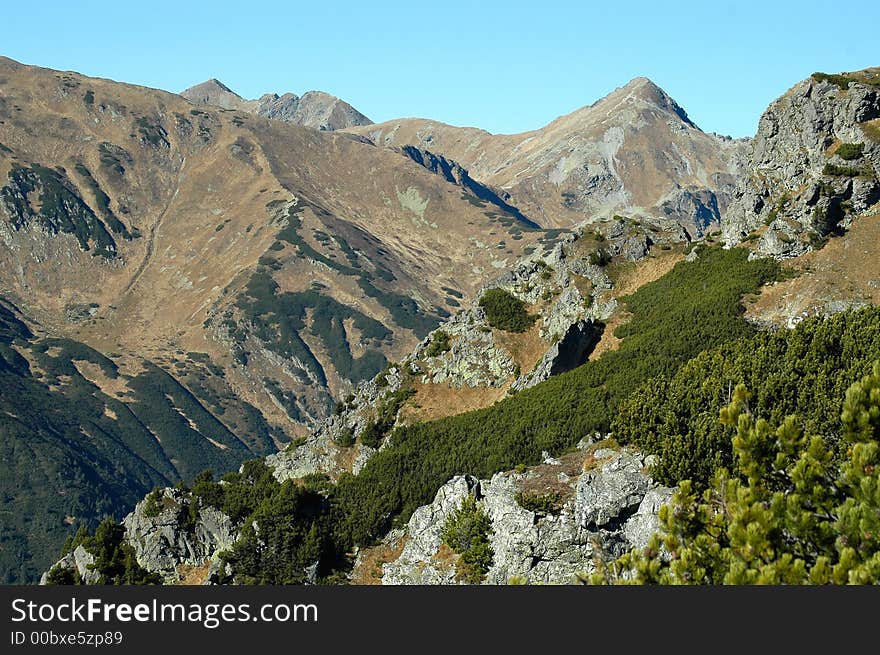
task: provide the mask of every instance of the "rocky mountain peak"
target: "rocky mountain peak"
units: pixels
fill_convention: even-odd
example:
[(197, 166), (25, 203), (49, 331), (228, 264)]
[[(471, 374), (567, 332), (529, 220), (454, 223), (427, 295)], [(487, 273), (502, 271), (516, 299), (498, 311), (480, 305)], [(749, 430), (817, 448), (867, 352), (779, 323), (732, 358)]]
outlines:
[(691, 128), (699, 129), (697, 125), (689, 118), (685, 110), (667, 93), (658, 85), (647, 77), (635, 77), (625, 85), (616, 89), (607, 96), (590, 107), (595, 108), (605, 104), (617, 108), (626, 103), (637, 102), (655, 106), (659, 109), (673, 114)]
[(236, 109), (246, 102), (245, 100), (216, 78), (211, 79), (191, 87), (181, 92), (180, 95), (194, 103), (210, 105), (228, 109)]
[(324, 131), (329, 131), (372, 124), (368, 118), (349, 104), (331, 94), (321, 91), (308, 91), (301, 97), (289, 92), (281, 95), (273, 92), (264, 94), (255, 100), (246, 100), (215, 78), (184, 90), (180, 95), (194, 103), (244, 111), (268, 118), (296, 124)]
[(871, 211), (880, 198), (880, 75), (875, 68), (851, 73), (832, 74), (816, 73), (797, 84), (770, 105), (760, 119), (757, 135), (751, 142), (746, 165), (752, 174), (740, 178), (723, 225), (724, 238), (729, 245), (747, 240), (758, 240), (758, 254), (780, 257), (798, 256), (820, 245), (827, 236), (848, 228), (859, 215)]

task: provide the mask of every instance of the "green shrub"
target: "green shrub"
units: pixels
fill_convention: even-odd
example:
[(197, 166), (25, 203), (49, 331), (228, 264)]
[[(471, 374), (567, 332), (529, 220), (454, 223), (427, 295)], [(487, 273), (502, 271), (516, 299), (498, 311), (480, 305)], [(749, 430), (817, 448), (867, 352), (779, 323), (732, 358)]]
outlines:
[(386, 433), (385, 425), (380, 423), (375, 420), (370, 420), (361, 432), (359, 438), (362, 445), (377, 449)]
[(163, 508), (159, 502), (165, 498), (162, 489), (156, 488), (147, 496), (144, 503), (142, 512), (145, 517), (152, 518), (158, 517), (161, 513)]
[(449, 334), (442, 330), (438, 330), (433, 333), (429, 346), (425, 351), (425, 357), (435, 357), (450, 350), (451, 347)]
[(515, 500), (522, 508), (540, 515), (557, 514), (562, 510), (563, 502), (561, 495), (557, 492), (551, 491), (551, 492), (540, 494), (532, 492), (518, 492), (515, 496)]
[(468, 494), (462, 502), (461, 506), (452, 512), (443, 526), (441, 538), (459, 557), (456, 563), (457, 578), (471, 584), (478, 584), (485, 579), (485, 575), (491, 566), (494, 555), (489, 539), (492, 532), (491, 522), (488, 516), (478, 504), (474, 496)]
[(491, 327), (510, 332), (523, 332), (529, 329), (538, 317), (529, 314), (526, 309), (526, 304), (506, 290), (498, 288), (492, 288), (485, 291), (479, 302), (479, 306), (485, 311), (488, 323)]
[(334, 443), (340, 447), (346, 448), (354, 445), (355, 439), (354, 430), (349, 427), (340, 430), (334, 437)]
[(673, 485), (688, 478), (698, 487), (706, 486), (718, 466), (731, 466), (733, 462), (729, 430), (715, 420), (737, 384), (744, 383), (752, 392), (752, 410), (775, 423), (781, 423), (787, 415), (798, 413), (806, 431), (836, 438), (841, 399), (847, 387), (869, 371), (871, 362), (880, 358), (880, 308), (873, 307), (824, 319), (805, 320), (794, 329), (758, 333), (748, 339), (733, 342), (699, 354), (670, 378), (656, 378), (648, 381), (623, 402), (612, 424), (614, 434), (620, 443), (635, 443), (645, 452), (659, 455), (653, 476), (665, 484)]
[(864, 144), (860, 143), (856, 144), (852, 143), (841, 143), (835, 154), (842, 159), (849, 161), (861, 158), (863, 154)]
[[(880, 364), (874, 365), (873, 372), (847, 388), (836, 432), (842, 435), (842, 457), (828, 447), (830, 439), (803, 430), (794, 415), (779, 422), (754, 417), (750, 393), (740, 384), (721, 414), (721, 421), (735, 434), (730, 441), (734, 454), (733, 469), (718, 469), (709, 488), (699, 494), (689, 481), (682, 482), (669, 505), (660, 509), (660, 534), (653, 537), (647, 548), (630, 553), (619, 560), (611, 573), (606, 567), (592, 581), (675, 584), (876, 584), (880, 579), (880, 411)], [(773, 413), (781, 416), (784, 407)]]
[(848, 90), (850, 83), (857, 81), (855, 78), (840, 74), (830, 74), (819, 72), (814, 72), (811, 77), (817, 81), (826, 81), (837, 86), (842, 90)]
[(589, 262), (594, 265), (603, 267), (608, 265), (611, 261), (612, 258), (610, 252), (606, 249), (600, 247), (589, 255)]
[(105, 585), (132, 585), (161, 584), (162, 580), (158, 574), (148, 572), (138, 564), (133, 547), (124, 540), (125, 528), (108, 517), (96, 529), (94, 536), (86, 538), (82, 544), (88, 552), (94, 556), (95, 560), (93, 566), (100, 576), (98, 583)]
[(843, 166), (828, 162), (824, 166), (822, 172), (823, 175), (839, 177), (856, 177), (866, 174), (865, 170), (851, 166)]

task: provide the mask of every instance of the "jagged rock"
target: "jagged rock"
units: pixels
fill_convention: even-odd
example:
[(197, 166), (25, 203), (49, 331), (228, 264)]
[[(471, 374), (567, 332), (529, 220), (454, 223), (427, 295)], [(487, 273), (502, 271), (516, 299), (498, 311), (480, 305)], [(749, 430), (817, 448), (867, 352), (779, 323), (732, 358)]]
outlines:
[(601, 338), (602, 330), (592, 321), (579, 321), (570, 326), (564, 336), (550, 347), (532, 372), (519, 378), (511, 385), (511, 389), (518, 391), (535, 385), (553, 376), (573, 369), (586, 362), (595, 347)]
[[(498, 473), (487, 481), (457, 475), (438, 491), (433, 502), (415, 511), (403, 535), (395, 534), (394, 541), (405, 540), (405, 545), (398, 559), (383, 565), (382, 584), (455, 584), (455, 556), (442, 542), (441, 534), (447, 518), (469, 494), (474, 495), (491, 521), (490, 543), (493, 551), (493, 562), (485, 578), (485, 584), (505, 584), (515, 577), (536, 583), (571, 583), (577, 581), (577, 574), (593, 572), (597, 559), (614, 558), (635, 547), (643, 547), (658, 526), (657, 510), (671, 498), (672, 490), (656, 485), (645, 472), (646, 462), (639, 454), (600, 448), (591, 453), (594, 459), (607, 459), (599, 469), (573, 476), (557, 474), (556, 479), (568, 485), (571, 492), (557, 514), (540, 515), (521, 506), (516, 499), (522, 483), (533, 473)], [(541, 467), (552, 470), (563, 462), (549, 457)], [(586, 456), (591, 438), (579, 449)]]
[[(328, 417), (307, 437), (304, 443), (290, 447), (266, 458), (266, 464), (273, 469), (275, 478), (280, 482), (322, 472), (335, 480), (345, 469), (357, 474), (376, 449), (358, 443), (351, 443), (364, 429), (373, 417), (374, 411), (381, 401), (401, 388), (403, 380), (401, 369), (392, 367), (371, 380), (362, 382), (356, 390), (350, 403), (346, 403), (342, 412)], [(350, 448), (356, 449), (354, 459), (343, 457)], [(343, 465), (343, 459), (351, 462), (350, 466)]]
[[(606, 528), (617, 529), (638, 508), (650, 485), (649, 478), (642, 472), (643, 464), (641, 458), (623, 453), (601, 467), (600, 471), (583, 475), (577, 484), (575, 518), (578, 524), (586, 528)], [(597, 451), (594, 456), (601, 457), (604, 453)]]
[(396, 561), (383, 565), (383, 584), (453, 584), (455, 580), (455, 569), (446, 562), (439, 561), (436, 557), (442, 545), (441, 533), (444, 524), (453, 511), (457, 509), (465, 497), (470, 494), (480, 497), (480, 481), (470, 476), (456, 476), (439, 489), (432, 504), (418, 508), (411, 517), (406, 530), (407, 541), (401, 554)]
[(85, 584), (97, 584), (100, 579), (100, 574), (91, 567), (95, 561), (94, 556), (86, 550), (84, 546), (79, 545), (71, 552), (63, 556), (60, 560), (41, 576), (39, 584), (44, 585), (48, 584), (48, 576), (50, 571), (54, 569), (68, 569), (77, 573)]
[(642, 548), (646, 547), (650, 539), (659, 529), (658, 513), (661, 506), (670, 503), (674, 492), (670, 489), (663, 487), (657, 487), (648, 490), (638, 507), (637, 511), (626, 523), (624, 527), (624, 534), (628, 542), (635, 548)]
[(427, 369), (423, 377), (423, 382), (437, 384), (448, 384), (454, 387), (495, 387), (502, 386), (515, 370), (515, 364), (509, 353), (497, 344), (492, 331), (488, 327), (483, 310), (477, 305), (460, 312), (439, 328), (450, 336), (451, 348), (446, 352), (434, 357), (426, 357), (426, 351), (430, 344), (430, 336), (423, 341), (414, 353), (414, 358), (425, 359)]
[[(126, 530), (126, 541), (134, 548), (138, 563), (149, 571), (159, 573), (167, 580), (175, 580), (179, 577), (178, 568), (181, 564), (201, 565), (212, 559), (218, 552), (232, 547), (237, 537), (230, 518), (213, 507), (200, 507), (193, 517), (191, 504), (198, 501), (185, 492), (169, 488), (161, 490), (158, 500), (149, 498), (138, 503), (134, 510), (122, 522)], [(160, 509), (158, 515), (152, 516), (148, 508), (154, 502)]]
[[(854, 81), (845, 90), (828, 81), (811, 78), (801, 82), (771, 104), (760, 120), (757, 135), (752, 141), (746, 157), (747, 175), (741, 176), (722, 222), (722, 235), (726, 245), (736, 245), (752, 234), (768, 226), (757, 245), (756, 253), (781, 258), (797, 256), (809, 250), (813, 240), (848, 226), (854, 218), (880, 200), (880, 184), (876, 178), (880, 165), (880, 145), (867, 137), (859, 124), (880, 117), (880, 92), (877, 88)], [(841, 143), (862, 144), (864, 152), (852, 160), (845, 160), (836, 154)]]

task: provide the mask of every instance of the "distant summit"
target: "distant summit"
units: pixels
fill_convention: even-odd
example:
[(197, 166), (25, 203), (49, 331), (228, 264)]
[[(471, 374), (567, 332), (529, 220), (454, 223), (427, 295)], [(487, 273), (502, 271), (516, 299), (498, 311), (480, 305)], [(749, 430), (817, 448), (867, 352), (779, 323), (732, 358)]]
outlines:
[(371, 120), (346, 102), (330, 94), (320, 91), (308, 91), (301, 97), (291, 93), (280, 95), (273, 93), (265, 94), (256, 100), (248, 100), (241, 97), (217, 79), (213, 78), (182, 91), (180, 95), (194, 103), (244, 111), (269, 118), (320, 130), (329, 131), (373, 124)]

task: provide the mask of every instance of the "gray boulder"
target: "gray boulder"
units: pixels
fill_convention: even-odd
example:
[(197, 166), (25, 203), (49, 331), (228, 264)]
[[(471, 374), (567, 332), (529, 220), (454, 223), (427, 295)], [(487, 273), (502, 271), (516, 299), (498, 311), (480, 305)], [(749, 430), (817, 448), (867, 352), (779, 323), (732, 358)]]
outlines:
[[(399, 557), (383, 565), (382, 584), (456, 584), (455, 563), (458, 556), (442, 543), (441, 534), (446, 520), (468, 495), (474, 495), (491, 521), (490, 545), (493, 551), (493, 561), (485, 577), (484, 584), (506, 584), (514, 578), (533, 583), (575, 583), (579, 575), (594, 572), (597, 561), (613, 559), (633, 548), (644, 546), (659, 526), (657, 515), (660, 506), (671, 498), (672, 491), (653, 482), (645, 471), (649, 463), (637, 453), (607, 449), (594, 450), (586, 439), (578, 460), (575, 453), (559, 458), (546, 458), (546, 463), (522, 473), (509, 472), (496, 474), (489, 481), (460, 476), (453, 478), (437, 492), (433, 502), (416, 510), (402, 534), (393, 534), (388, 543), (404, 544)], [(562, 502), (557, 512), (537, 513), (522, 506), (517, 499), (525, 484), (534, 484), (535, 476), (558, 481), (552, 486)], [(600, 462), (598, 468), (584, 472), (579, 460)]]
[(193, 511), (193, 503), (200, 502), (187, 493), (175, 489), (167, 488), (160, 491), (158, 499), (149, 496), (136, 505), (135, 509), (122, 522), (126, 530), (126, 540), (134, 549), (138, 563), (149, 571), (159, 573), (167, 580), (172, 581), (179, 579), (181, 565), (199, 566), (205, 564), (220, 552), (231, 547), (237, 537), (230, 518), (213, 507), (200, 507)]

